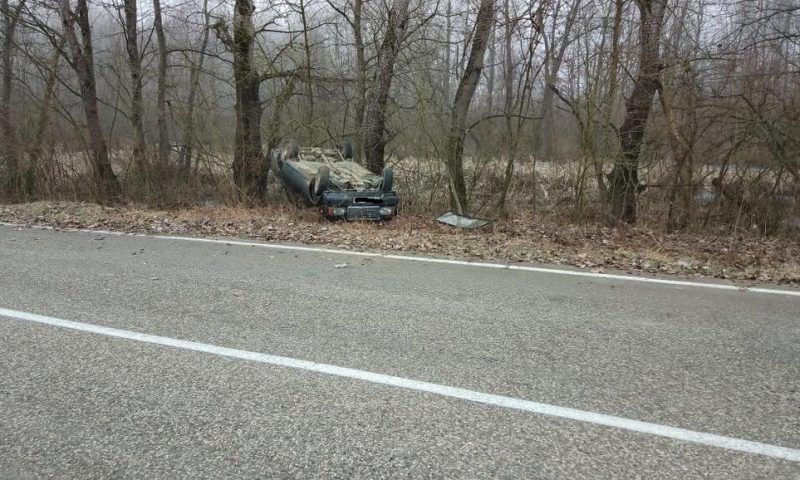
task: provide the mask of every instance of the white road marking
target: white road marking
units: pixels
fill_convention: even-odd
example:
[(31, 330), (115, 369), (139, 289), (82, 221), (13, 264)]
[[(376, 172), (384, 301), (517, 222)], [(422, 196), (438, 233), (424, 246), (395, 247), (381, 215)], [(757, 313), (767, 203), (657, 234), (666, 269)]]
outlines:
[[(274, 244), (236, 240), (219, 239), (200, 237), (191, 237), (118, 232), (102, 230), (76, 229), (61, 228), (65, 231), (109, 235), (142, 237), (158, 239), (220, 244), (264, 248), (281, 250), (381, 258), (396, 260), (443, 264), (496, 269), (502, 269), (550, 274), (649, 283), (685, 287), (691, 287), (779, 295), (800, 297), (800, 291), (796, 290), (749, 287), (737, 285), (688, 281), (615, 274), (609, 274), (563, 269), (507, 264), (475, 262), (471, 261), (370, 252), (366, 252), (282, 244)], [(27, 227), (48, 230), (55, 230), (51, 226), (30, 226), (0, 222), (0, 226), (5, 226), (17, 228)]]
[(0, 316), (80, 331), (211, 354), (221, 356), (353, 379), (490, 405), (626, 430), (709, 446), (792, 461), (800, 463), (800, 449), (796, 449), (641, 421), (592, 412), (470, 390), (366, 371), (286, 357), (247, 351), (154, 335), (55, 318), (31, 313), (0, 308)]

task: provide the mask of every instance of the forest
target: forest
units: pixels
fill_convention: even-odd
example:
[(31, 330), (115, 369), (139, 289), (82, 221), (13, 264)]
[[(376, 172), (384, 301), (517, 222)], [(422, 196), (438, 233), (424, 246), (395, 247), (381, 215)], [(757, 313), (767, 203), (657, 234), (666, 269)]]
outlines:
[(268, 153), (289, 140), (310, 146), (353, 144), (357, 160), (375, 172), (391, 165), (404, 212), (427, 214), (447, 210), (491, 218), (537, 215), (580, 224), (615, 225), (641, 223), (667, 231), (747, 231), (760, 236), (798, 236), (800, 221), (800, 0), (291, 0), (1, 0), (2, 94), (0, 98), (0, 200), (6, 203), (63, 200), (173, 208), (190, 205), (263, 205), (288, 201), (276, 180), (268, 172)]

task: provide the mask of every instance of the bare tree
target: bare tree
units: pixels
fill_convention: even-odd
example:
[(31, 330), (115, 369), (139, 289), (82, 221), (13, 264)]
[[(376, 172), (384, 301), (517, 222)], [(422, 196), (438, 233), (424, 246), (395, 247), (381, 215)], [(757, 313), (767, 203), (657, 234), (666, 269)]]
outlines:
[(386, 113), (390, 90), (394, 74), (395, 62), (407, 27), (409, 0), (394, 0), (388, 15), (388, 23), (386, 32), (378, 53), (378, 68), (376, 84), (376, 90), (367, 107), (364, 122), (366, 133), (364, 142), (365, 146), (366, 166), (375, 173), (380, 173), (384, 166), (385, 145)]
[(203, 29), (201, 35), (201, 40), (196, 62), (192, 63), (190, 70), (189, 83), (189, 91), (186, 103), (185, 117), (183, 123), (183, 141), (179, 153), (178, 165), (182, 175), (186, 176), (189, 172), (195, 141), (195, 132), (196, 126), (195, 113), (197, 94), (199, 88), (200, 76), (205, 60), (209, 37), (210, 23), (210, 16), (208, 6), (208, 0), (203, 0)]
[(314, 120), (314, 93), (313, 70), (312, 62), (311, 45), (309, 33), (311, 28), (308, 17), (307, 5), (304, 0), (299, 0), (297, 7), (300, 16), (302, 28), (303, 38), (304, 66), (305, 80), (305, 94), (307, 103), (305, 119), (306, 128), (310, 128)]
[(236, 127), (233, 166), (233, 180), (244, 198), (263, 198), (266, 192), (266, 176), (268, 172), (264, 160), (261, 135), (261, 118), (263, 109), (260, 96), (261, 77), (254, 62), (254, 55), (256, 47), (256, 34), (253, 21), (255, 6), (252, 0), (235, 0), (232, 29), (233, 35), (229, 34), (224, 24), (220, 20), (214, 27), (223, 42), (233, 54), (234, 83), (236, 94)]
[[(352, 134), (358, 158), (367, 157), (374, 172), (381, 168), (391, 138), (397, 182), (409, 203), (438, 209), (450, 197), (454, 211), (515, 211), (546, 202), (545, 212), (570, 213), (569, 219), (607, 218), (614, 221), (662, 221), (667, 229), (696, 228), (711, 222), (772, 233), (800, 222), (800, 179), (798, 130), (800, 25), (797, 0), (715, 2), (711, 0), (563, 0), (484, 2), (385, 0), (294, 0), (288, 5), (253, 1), (164, 3), (156, 0), (147, 8), (132, 0), (111, 0), (119, 9), (96, 8), (92, 0), (0, 0), (0, 163), (3, 194), (22, 198), (84, 195), (84, 157), (92, 170), (94, 195), (108, 199), (119, 192), (107, 149), (131, 146), (138, 164), (148, 164), (148, 189), (125, 188), (126, 199), (152, 202), (191, 201), (195, 191), (216, 192), (223, 198), (232, 198), (225, 189), (234, 184), (241, 198), (264, 198), (267, 167), (264, 153), (292, 134), (313, 145)], [(179, 132), (178, 164), (183, 178), (196, 166), (192, 186), (167, 199), (167, 171), (155, 166), (169, 164), (172, 121)], [(504, 5), (502, 19), (483, 21), (493, 4)], [(537, 169), (537, 160), (558, 158), (552, 174)], [(214, 11), (234, 17), (212, 26)], [(52, 24), (54, 6), (66, 28)], [(152, 116), (147, 96), (152, 78)], [(59, 53), (70, 67), (59, 66)], [(636, 195), (647, 184), (648, 194)]]
[[(554, 9), (554, 18), (549, 35), (543, 36), (545, 51), (544, 65), (545, 69), (545, 88), (542, 97), (542, 103), (540, 128), (536, 131), (537, 145), (537, 151), (542, 161), (552, 161), (554, 152), (555, 118), (554, 111), (555, 94), (554, 89), (567, 49), (573, 41), (573, 29), (582, 0), (573, 0), (565, 6), (563, 0), (557, 0)], [(567, 12), (562, 32), (558, 32), (558, 24), (557, 19), (563, 7)]]
[(363, 130), (364, 120), (367, 98), (367, 66), (363, 36), (363, 22), (362, 18), (363, 6), (363, 0), (354, 0), (354, 10), (352, 24), (356, 54), (356, 97), (355, 114), (356, 146), (355, 157), (360, 160), (363, 158), (364, 144), (364, 134)]
[(506, 201), (514, 177), (516, 160), (519, 155), (520, 135), (530, 117), (525, 115), (526, 110), (530, 108), (532, 97), (531, 92), (535, 78), (538, 74), (534, 66), (537, 48), (542, 38), (541, 25), (537, 22), (530, 22), (526, 48), (523, 52), (521, 62), (523, 67), (518, 75), (516, 67), (515, 51), (513, 43), (515, 33), (525, 17), (532, 18), (539, 18), (549, 2), (540, 2), (536, 10), (531, 3), (522, 15), (516, 14), (512, 9), (512, 0), (506, 0), (504, 4), (503, 21), (505, 31), (504, 36), (504, 52), (503, 71), (505, 92), (502, 115), (504, 126), (503, 143), (504, 147), (502, 151), (507, 160), (497, 206), (501, 214), (507, 214)]
[(363, 157), (364, 147), (364, 118), (367, 102), (368, 68), (366, 54), (366, 48), (363, 36), (364, 22), (364, 0), (354, 0), (352, 4), (352, 14), (337, 5), (337, 1), (327, 0), (328, 5), (345, 20), (350, 27), (353, 37), (353, 45), (355, 52), (355, 84), (356, 88), (353, 108), (354, 116), (354, 157), (361, 162)]
[[(119, 194), (119, 184), (110, 162), (105, 138), (100, 122), (94, 65), (94, 58), (87, 0), (77, 0), (77, 5), (74, 12), (68, 0), (59, 0), (60, 14), (65, 37), (70, 49), (69, 63), (78, 78), (81, 99), (89, 133), (89, 143), (91, 154), (96, 197), (102, 201), (114, 200)], [(80, 41), (74, 29), (77, 24), (80, 34)]]
[(134, 130), (134, 140), (133, 155), (135, 167), (139, 176), (145, 179), (147, 174), (146, 157), (146, 144), (143, 120), (142, 93), (143, 86), (142, 79), (142, 58), (138, 43), (139, 34), (138, 29), (138, 12), (137, 8), (138, 0), (123, 0), (122, 6), (123, 14), (121, 21), (123, 29), (128, 66), (131, 84), (130, 97), (130, 120)]
[(4, 180), (0, 185), (0, 189), (4, 189), (12, 199), (18, 199), (22, 197), (24, 188), (22, 180), (22, 171), (16, 129), (11, 117), (11, 99), (13, 87), (14, 36), (25, 1), (20, 0), (16, 8), (12, 9), (8, 0), (3, 0), (0, 4), (4, 34), (2, 56), (3, 67), (2, 76), (2, 93), (0, 97), (0, 130), (2, 130), (2, 151), (5, 161), (6, 174)]
[(640, 14), (639, 27), (639, 62), (633, 91), (626, 101), (626, 113), (620, 132), (621, 153), (616, 160), (612, 171), (609, 175), (609, 195), (611, 222), (622, 220), (627, 223), (635, 223), (637, 207), (636, 200), (640, 189), (638, 173), (639, 161), (645, 130), (654, 98), (658, 88), (661, 69), (660, 50), (661, 33), (666, 9), (667, 0), (637, 0)]
[[(163, 168), (166, 164), (168, 160), (170, 150), (169, 137), (167, 129), (167, 125), (169, 113), (166, 97), (167, 80), (168, 58), (168, 54), (162, 16), (162, 8), (160, 0), (153, 0), (154, 22), (154, 28), (157, 40), (158, 62), (157, 89), (157, 119), (158, 141), (158, 157), (160, 166)], [(207, 26), (204, 33), (204, 43), (207, 39)], [(204, 12), (208, 6), (204, 3)], [(137, 1), (135, 0), (125, 0), (128, 1)]]
[(475, 26), (470, 53), (454, 97), (449, 132), (447, 139), (446, 164), (449, 176), (451, 206), (458, 214), (468, 214), (467, 192), (464, 177), (463, 158), (465, 130), (469, 109), (479, 81), (484, 64), (484, 57), (487, 47), (489, 35), (493, 24), (495, 0), (481, 0), (479, 8), (475, 21)]

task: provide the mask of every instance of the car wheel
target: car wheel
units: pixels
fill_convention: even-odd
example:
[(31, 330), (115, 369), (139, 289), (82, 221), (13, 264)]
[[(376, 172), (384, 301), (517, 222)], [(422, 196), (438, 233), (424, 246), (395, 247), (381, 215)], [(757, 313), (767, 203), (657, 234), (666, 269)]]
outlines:
[(328, 166), (321, 166), (318, 171), (317, 175), (314, 180), (313, 187), (313, 193), (318, 196), (328, 189), (329, 182), (330, 176), (330, 170)]
[(318, 171), (314, 179), (311, 183), (309, 191), (309, 200), (312, 205), (318, 205), (321, 201), (323, 192), (327, 190), (329, 185), (330, 171), (328, 166), (321, 166)]
[(382, 188), (381, 186), (383, 192), (388, 192), (392, 191), (393, 185), (393, 171), (390, 167), (383, 168), (383, 175)]
[(282, 168), (283, 164), (281, 156), (282, 156), (282, 150), (277, 149), (273, 149), (270, 156), (270, 167), (274, 174), (280, 178), (280, 172)]

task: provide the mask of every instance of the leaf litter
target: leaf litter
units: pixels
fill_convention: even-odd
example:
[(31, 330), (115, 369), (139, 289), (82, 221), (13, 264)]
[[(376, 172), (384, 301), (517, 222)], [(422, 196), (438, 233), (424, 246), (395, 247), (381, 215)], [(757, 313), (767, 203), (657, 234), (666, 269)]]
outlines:
[(210, 236), (254, 239), (264, 241), (311, 244), (350, 250), (397, 252), (478, 260), (566, 265), (595, 272), (621, 271), (636, 274), (667, 274), (685, 277), (707, 277), (749, 282), (800, 285), (800, 239), (780, 237), (765, 238), (745, 232), (733, 233), (709, 232), (705, 233), (665, 232), (642, 226), (611, 228), (588, 224), (579, 225), (555, 221), (544, 217), (521, 217), (498, 221), (484, 231), (462, 231), (437, 223), (434, 219), (416, 215), (402, 215), (386, 223), (331, 223), (319, 218), (315, 212), (283, 206), (253, 208), (235, 207), (199, 207), (171, 210), (155, 210), (133, 205), (112, 207), (72, 202), (37, 202), (28, 204), (0, 206), (0, 221), (27, 226), (46, 226), (58, 229), (84, 229), (167, 235)]

